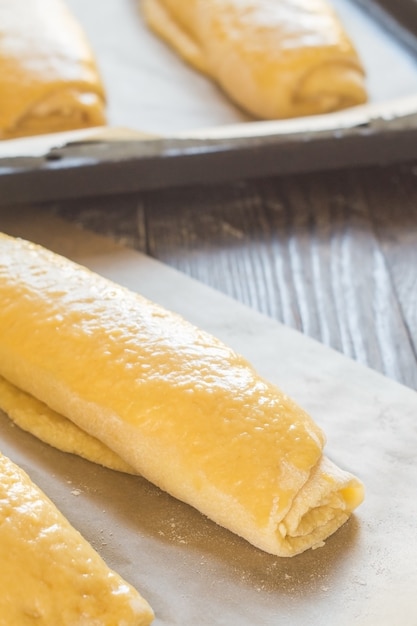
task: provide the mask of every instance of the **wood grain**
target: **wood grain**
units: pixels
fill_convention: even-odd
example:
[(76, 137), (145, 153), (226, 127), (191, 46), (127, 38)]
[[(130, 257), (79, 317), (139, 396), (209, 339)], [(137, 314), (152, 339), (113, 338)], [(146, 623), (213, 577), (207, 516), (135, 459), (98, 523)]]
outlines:
[(53, 211), (86, 227), (113, 237), (129, 246), (142, 251), (274, 318), (417, 390), (417, 288), (417, 164), (384, 168), (378, 167), (241, 182), (223, 186), (193, 187), (109, 198), (55, 204)]

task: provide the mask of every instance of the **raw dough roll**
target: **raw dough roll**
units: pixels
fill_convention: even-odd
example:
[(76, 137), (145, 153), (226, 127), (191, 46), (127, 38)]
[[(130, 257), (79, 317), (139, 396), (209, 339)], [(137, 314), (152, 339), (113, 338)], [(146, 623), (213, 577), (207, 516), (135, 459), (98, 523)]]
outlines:
[(232, 100), (255, 117), (267, 119), (288, 118), (329, 112), (364, 103), (367, 97), (364, 81), (364, 69), (351, 41), (340, 21), (326, 0), (184, 0), (142, 0), (142, 7), (145, 18), (150, 27), (176, 50), (187, 62), (216, 81)]
[(103, 86), (88, 42), (79, 25), (70, 13), (62, 0), (0, 0), (0, 139), (4, 139), (69, 130), (93, 126), (102, 126), (105, 122), (105, 98)]
[(354, 476), (338, 469), (323, 456), (324, 435), (310, 417), (290, 399), (254, 371), (250, 364), (223, 343), (173, 313), (41, 247), (2, 234), (0, 246), (0, 374), (13, 385), (38, 399), (110, 448), (128, 464), (147, 479), (265, 551), (282, 556), (291, 556), (319, 544), (344, 523), (363, 497), (363, 486)]
[(114, 452), (99, 440), (82, 430), (64, 416), (57, 413), (41, 401), (19, 389), (0, 376), (0, 409), (4, 411), (15, 424), (44, 442), (63, 451), (77, 455), (108, 468), (119, 471), (132, 474), (137, 473)]
[(147, 626), (153, 621), (153, 611), (136, 590), (109, 568), (86, 540), (70, 524), (40, 489), (32, 482), (27, 474), (0, 452), (0, 626), (36, 626), (83, 625), (106, 626), (120, 624), (127, 626)]

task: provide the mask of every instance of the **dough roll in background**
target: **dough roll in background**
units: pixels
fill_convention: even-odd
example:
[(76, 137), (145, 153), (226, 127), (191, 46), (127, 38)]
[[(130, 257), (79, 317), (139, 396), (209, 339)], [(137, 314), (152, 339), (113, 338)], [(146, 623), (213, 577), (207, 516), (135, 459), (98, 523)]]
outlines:
[(43, 403), (109, 448), (136, 472), (261, 549), (280, 556), (292, 556), (320, 544), (346, 521), (363, 499), (363, 486), (357, 478), (338, 468), (323, 455), (324, 434), (311, 418), (275, 386), (260, 377), (247, 361), (217, 339), (147, 299), (109, 281), (72, 262), (32, 243), (4, 235), (0, 236), (0, 374), (7, 382)]
[(26, 473), (0, 452), (0, 626), (27, 626), (35, 624), (39, 626), (90, 624), (96, 626), (122, 625), (127, 626), (148, 626), (153, 620), (153, 611), (139, 593), (115, 572), (109, 568), (94, 549), (71, 525), (44, 493), (34, 484)]
[(196, 69), (212, 78), (235, 103), (257, 118), (266, 119), (289, 118), (330, 112), (365, 103), (367, 96), (363, 65), (345, 28), (327, 0), (187, 0), (139, 0), (148, 26)]
[(95, 59), (83, 30), (62, 0), (0, 0), (0, 139), (4, 139), (57, 132), (103, 125), (105, 121), (105, 93), (98, 71)]

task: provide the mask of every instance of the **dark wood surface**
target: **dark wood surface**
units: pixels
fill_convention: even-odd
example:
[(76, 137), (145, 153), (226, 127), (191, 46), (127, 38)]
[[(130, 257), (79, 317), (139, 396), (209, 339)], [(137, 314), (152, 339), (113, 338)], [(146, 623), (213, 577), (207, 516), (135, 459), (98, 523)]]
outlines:
[(202, 186), (55, 203), (49, 206), (52, 212), (94, 231), (110, 236), (167, 264), (302, 332), (405, 385), (417, 388), (417, 163), (288, 176), (206, 187)]

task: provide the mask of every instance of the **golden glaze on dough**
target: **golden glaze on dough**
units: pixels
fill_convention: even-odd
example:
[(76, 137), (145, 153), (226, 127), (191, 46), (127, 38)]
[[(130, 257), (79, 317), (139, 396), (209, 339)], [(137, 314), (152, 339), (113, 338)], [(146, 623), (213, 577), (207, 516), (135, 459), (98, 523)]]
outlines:
[(62, 131), (92, 126), (99, 126), (105, 124), (105, 100), (104, 89), (90, 47), (84, 34), (62, 0), (0, 0), (0, 91), (1, 95), (0, 118), (0, 139)]
[(0, 240), (0, 374), (13, 384), (46, 404), (107, 445), (138, 472), (171, 494), (191, 504), (208, 516), (265, 550), (288, 557), (320, 542), (344, 522), (363, 497), (363, 486), (352, 476), (335, 469), (323, 457), (324, 435), (306, 413), (273, 385), (262, 379), (246, 361), (218, 340), (165, 309), (60, 257), (30, 243), (3, 236)]
[(79, 428), (72, 422), (63, 416), (50, 409), (47, 405), (13, 385), (0, 376), (0, 410), (4, 411), (21, 429), (29, 432), (46, 443), (65, 452), (76, 454), (81, 457), (114, 470), (132, 474), (136, 472), (115, 453), (97, 439)]
[(287, 118), (328, 112), (363, 103), (367, 99), (362, 65), (350, 39), (335, 13), (325, 0), (210, 0), (142, 0), (143, 13), (150, 27), (167, 42), (189, 63), (215, 80), (232, 100), (256, 117), (268, 119)]
[(75, 530), (47, 497), (30, 479), (25, 472), (0, 453), (0, 626), (88, 626), (148, 626), (153, 620), (153, 611), (141, 595), (116, 573), (109, 568), (86, 540)]

